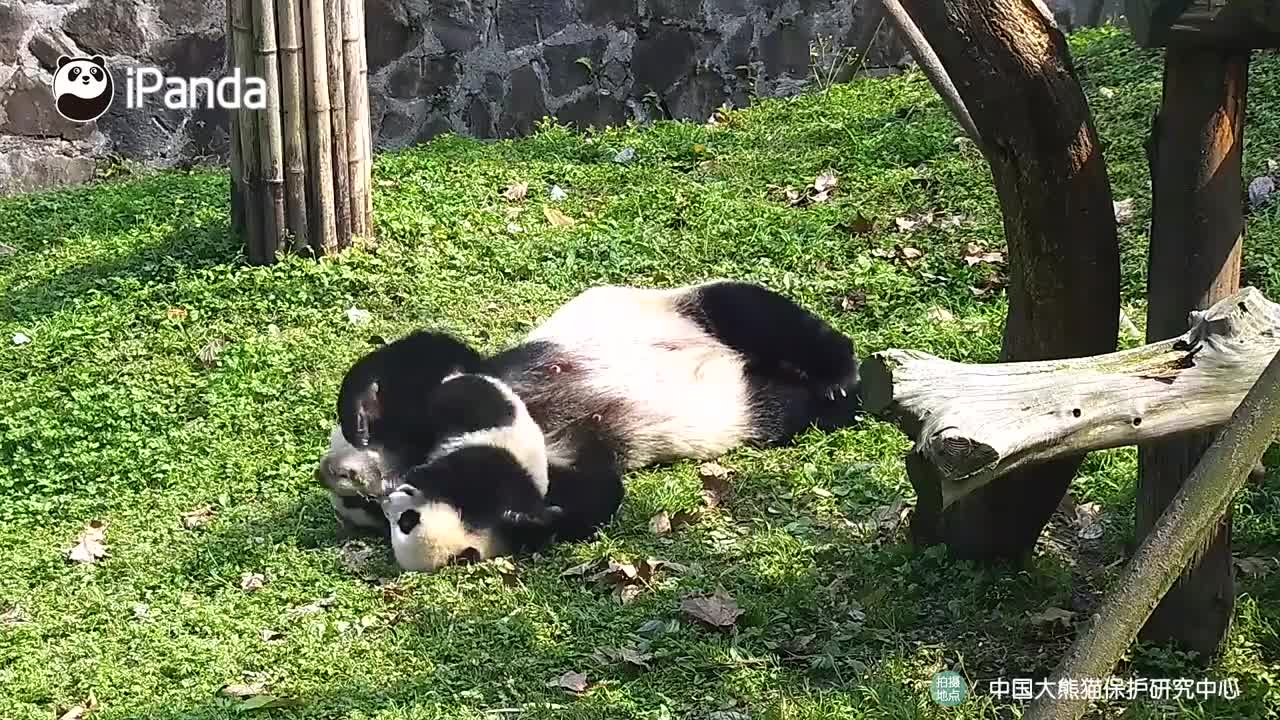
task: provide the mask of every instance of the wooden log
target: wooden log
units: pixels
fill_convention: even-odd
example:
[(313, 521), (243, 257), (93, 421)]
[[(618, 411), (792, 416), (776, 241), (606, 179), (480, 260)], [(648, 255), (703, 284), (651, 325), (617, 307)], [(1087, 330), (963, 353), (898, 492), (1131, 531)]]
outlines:
[(261, 172), (263, 187), (263, 260), (269, 264), (285, 246), (287, 226), (286, 221), (284, 175), (283, 165), (284, 157), (281, 123), (280, 79), (277, 51), (275, 0), (252, 0), (253, 31), (256, 48), (256, 75), (262, 79), (265, 86), (265, 107), (257, 112)]
[(345, 65), (345, 36), (343, 30), (342, 0), (323, 0), (325, 12), (327, 62), (330, 99), (333, 158), (334, 214), (338, 249), (350, 246), (351, 230), (351, 205), (348, 175), (348, 140)]
[[(1242, 161), (1249, 52), (1171, 47), (1166, 54), (1162, 103), (1147, 145), (1153, 189), (1153, 216), (1149, 249), (1147, 339), (1151, 342), (1177, 335), (1188, 312), (1206, 308), (1239, 290), (1244, 224)], [(1231, 517), (1228, 513), (1213, 540), (1194, 566), (1154, 612), (1141, 634), (1145, 641), (1162, 644), (1172, 640), (1208, 660), (1226, 638), (1235, 598), (1230, 537)], [(1136, 536), (1141, 539), (1149, 532), (1213, 438), (1210, 432), (1142, 445), (1140, 449), (1136, 510)]]
[(362, 238), (368, 234), (367, 207), (368, 183), (367, 164), (371, 161), (367, 152), (369, 127), (369, 112), (363, 41), (364, 36), (363, 9), (364, 0), (342, 0), (344, 82), (347, 98), (347, 178), (350, 203), (351, 233)]
[[(1228, 426), (1222, 429), (1130, 560), (1115, 590), (1106, 597), (1086, 630), (1079, 636), (1048, 681), (1048, 687), (1063, 687), (1062, 681), (1078, 682), (1108, 677), (1159, 600), (1176, 584), (1180, 571), (1202, 553), (1220, 525), (1220, 519), (1229, 512), (1234, 498), (1247, 481), (1251, 466), (1256, 463), (1280, 428), (1280, 352), (1271, 357), (1258, 379), (1231, 416)], [(1085, 692), (1061, 693), (1040, 695), (1027, 710), (1025, 720), (1078, 720), (1087, 709), (1088, 697)]]
[(317, 255), (329, 255), (337, 250), (337, 241), (334, 210), (333, 171), (330, 99), (328, 80), (324, 0), (303, 0), (306, 68), (308, 83), (308, 109), (309, 149), (312, 160), (310, 178), (313, 184), (312, 205), (314, 226), (311, 231), (312, 247)]
[[(1010, 263), (1009, 306), (1001, 358), (1012, 362), (1106, 354), (1116, 349), (1119, 311), (1119, 251), (1108, 172), (1100, 143), (1064, 37), (1038, 0), (899, 0), (936, 53), (980, 132), (1001, 207)], [(1081, 458), (1065, 457), (1034, 469), (1034, 479), (1010, 475), (950, 508), (937, 529), (936, 541), (945, 542), (953, 556), (986, 561), (1023, 558), (1031, 549), (1068, 489)]]
[(913, 531), (926, 540), (944, 509), (1008, 473), (1064, 457), (1216, 428), (1227, 420), (1280, 346), (1280, 307), (1252, 288), (1246, 288), (1203, 312), (1192, 313), (1190, 329), (1179, 337), (1139, 348), (1093, 357), (1033, 362), (975, 365), (952, 362), (913, 350), (889, 350), (874, 354), (862, 366), (862, 394), (866, 410), (890, 419), (915, 441), (907, 466), (919, 499)]
[(301, 0), (275, 0), (276, 4), (281, 74), (281, 116), (284, 147), (285, 185), (289, 231), (292, 235), (292, 244), (294, 252), (304, 252), (309, 246), (308, 220), (306, 122), (305, 111), (304, 68), (302, 54), (302, 24), (300, 10)]
[[(260, 264), (266, 262), (265, 239), (262, 204), (253, 200), (261, 196), (260, 170), (257, 134), (256, 112), (248, 107), (237, 111), (237, 130), (240, 152), (239, 164), (242, 177), (241, 184), (245, 200), (242, 209), (246, 254), (250, 263)], [(227, 0), (232, 5), (231, 14), (232, 39), (237, 66), (242, 77), (254, 74), (255, 69), (251, 0)]]

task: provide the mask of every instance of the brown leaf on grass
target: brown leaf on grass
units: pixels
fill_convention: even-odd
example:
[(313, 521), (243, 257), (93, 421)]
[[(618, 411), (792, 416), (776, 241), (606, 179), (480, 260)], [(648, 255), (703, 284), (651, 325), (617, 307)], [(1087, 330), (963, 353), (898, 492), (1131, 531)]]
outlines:
[(505, 586), (510, 587), (515, 587), (521, 584), (516, 566), (509, 558), (503, 557), (498, 557), (489, 561), (486, 565), (490, 570), (497, 574)]
[(90, 522), (79, 537), (76, 545), (68, 551), (68, 558), (75, 563), (91, 564), (108, 555), (105, 540), (106, 524), (101, 521), (95, 520)]
[(647, 670), (651, 669), (649, 664), (656, 657), (651, 653), (645, 652), (633, 647), (603, 647), (597, 649), (593, 654), (593, 658), (599, 663), (603, 665), (615, 663), (623, 663)]
[(600, 560), (596, 560), (571, 567), (561, 573), (561, 577), (582, 577), (600, 564)]
[(1028, 618), (1032, 625), (1038, 627), (1049, 626), (1060, 624), (1065, 628), (1069, 629), (1071, 626), (1071, 622), (1075, 615), (1073, 611), (1066, 610), (1055, 607), (1050, 607), (1039, 613), (1028, 613)]
[(897, 245), (891, 249), (876, 248), (870, 251), (873, 256), (896, 261), (900, 261), (908, 265), (912, 265), (923, 257), (924, 253), (920, 250), (916, 248), (908, 246)]
[(347, 572), (358, 575), (363, 574), (366, 566), (374, 553), (374, 549), (362, 540), (352, 540), (343, 544), (340, 550), (340, 561)]
[(930, 308), (927, 314), (927, 318), (931, 321), (938, 323), (949, 323), (954, 322), (955, 318), (953, 314), (948, 310), (939, 306), (935, 306)]
[(543, 213), (549, 223), (554, 227), (566, 228), (571, 227), (575, 224), (574, 220), (558, 209), (551, 207), (543, 207)]
[(916, 248), (908, 246), (899, 248), (899, 256), (903, 259), (908, 261), (917, 260), (923, 257), (923, 252)]
[(859, 212), (853, 219), (839, 224), (837, 228), (851, 235), (862, 235), (870, 233), (874, 231), (875, 225), (874, 221), (865, 217)]
[(166, 311), (166, 317), (169, 321), (180, 322), (188, 318), (188, 311), (182, 308), (171, 308)]
[(262, 629), (260, 632), (260, 639), (267, 644), (278, 644), (284, 642), (283, 635), (279, 632), (269, 629)]
[(828, 170), (817, 177), (811, 187), (810, 192), (810, 201), (816, 203), (823, 203), (828, 200), (836, 187), (838, 183), (838, 179), (833, 171)]
[(265, 576), (259, 573), (244, 573), (241, 578), (240, 583), (240, 588), (246, 592), (253, 592), (259, 590), (266, 584), (266, 580)]
[(971, 293), (978, 299), (983, 299), (993, 295), (1000, 290), (1007, 286), (1007, 278), (998, 273), (991, 273), (979, 286), (970, 288)]
[(1087, 540), (1096, 540), (1104, 535), (1104, 518), (1101, 505), (1097, 503), (1086, 503), (1076, 506), (1073, 520), (1076, 527), (1076, 533), (1079, 538)]
[(7, 610), (0, 614), (0, 625), (19, 625), (28, 623), (29, 619), (25, 613), (21, 608), (15, 606)]
[(1234, 558), (1234, 564), (1237, 570), (1246, 577), (1253, 578), (1261, 578), (1266, 576), (1276, 568), (1277, 562), (1275, 558), (1255, 557), (1247, 557), (1243, 558)]
[(1120, 201), (1113, 201), (1113, 209), (1117, 225), (1126, 225), (1130, 223), (1134, 216), (1134, 198), (1128, 198)]
[(702, 495), (705, 503), (708, 507), (715, 508), (721, 506), (727, 499), (731, 491), (729, 479), (732, 475), (732, 470), (725, 468), (717, 463), (708, 462), (700, 465), (699, 472), (703, 486)]
[(502, 193), (502, 197), (507, 200), (513, 202), (517, 202), (523, 200), (528, 195), (529, 185), (527, 182), (519, 182), (509, 185)]
[(649, 528), (655, 535), (662, 536), (669, 534), (672, 530), (672, 524), (670, 516), (668, 512), (664, 510), (652, 517), (649, 522)]
[(589, 682), (587, 676), (581, 673), (569, 671), (562, 675), (548, 682), (546, 687), (558, 688), (574, 694), (581, 694), (587, 690), (589, 686)]
[(680, 511), (671, 517), (671, 525), (673, 530), (677, 530), (689, 526), (696, 524), (702, 519), (701, 511), (696, 509), (691, 511)]
[(867, 297), (864, 291), (855, 291), (841, 298), (837, 304), (839, 309), (846, 312), (855, 312), (866, 306), (867, 302)]
[(1004, 253), (995, 251), (988, 251), (980, 245), (971, 242), (966, 245), (965, 254), (963, 259), (967, 266), (971, 267), (982, 263), (997, 264), (1005, 263), (1005, 258)]
[(194, 530), (203, 527), (211, 522), (216, 513), (212, 505), (205, 505), (185, 513), (181, 514), (181, 522), (183, 527), (188, 530)]
[(99, 708), (99, 704), (92, 690), (90, 690), (85, 700), (73, 706), (58, 716), (58, 720), (81, 720)]
[(680, 608), (685, 614), (697, 620), (713, 627), (721, 628), (733, 626), (745, 611), (738, 607), (735, 599), (722, 589), (717, 589), (714, 593), (709, 595), (705, 594), (690, 596), (681, 601)]
[(653, 558), (649, 558), (639, 565), (637, 572), (638, 579), (646, 583), (655, 580), (660, 572), (666, 570), (679, 574), (683, 574), (688, 572), (690, 568), (679, 563)]
[(228, 684), (223, 686), (219, 689), (218, 694), (224, 697), (235, 699), (242, 699), (261, 695), (266, 692), (266, 684), (262, 682), (257, 682), (248, 684)]
[(216, 366), (219, 355), (230, 344), (222, 339), (215, 339), (209, 342), (198, 351), (196, 356), (198, 361), (204, 369), (211, 369)]
[(639, 574), (637, 568), (629, 563), (620, 563), (610, 559), (605, 568), (587, 579), (592, 582), (603, 583), (617, 585), (626, 584), (636, 580)]

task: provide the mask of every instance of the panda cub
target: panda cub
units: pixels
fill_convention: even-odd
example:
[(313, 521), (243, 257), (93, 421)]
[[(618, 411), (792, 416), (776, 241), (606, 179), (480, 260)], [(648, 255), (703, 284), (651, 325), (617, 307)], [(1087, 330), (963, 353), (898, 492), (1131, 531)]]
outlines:
[[(609, 286), (590, 289), (566, 303), (519, 344), (490, 358), (479, 357), (445, 334), (420, 333), (379, 349), (381, 360), (357, 362), (344, 381), (339, 401), (342, 445), (335, 442), (320, 471), (330, 489), (340, 486), (366, 503), (378, 497), (400, 565), (428, 572), (452, 562), (471, 561), (589, 537), (612, 519), (623, 497), (623, 473), (634, 468), (684, 459), (712, 459), (742, 444), (769, 445), (784, 443), (811, 426), (832, 430), (852, 423), (857, 409), (858, 363), (852, 341), (783, 295), (750, 283), (720, 280), (670, 290)], [(342, 484), (332, 480), (335, 469), (345, 472)], [(371, 505), (361, 511), (374, 523)]]

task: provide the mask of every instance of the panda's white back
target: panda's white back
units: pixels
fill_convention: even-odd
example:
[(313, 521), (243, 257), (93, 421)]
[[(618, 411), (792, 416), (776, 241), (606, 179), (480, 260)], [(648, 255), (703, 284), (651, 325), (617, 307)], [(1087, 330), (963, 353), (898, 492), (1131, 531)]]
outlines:
[(587, 387), (580, 390), (593, 395), (626, 398), (629, 405), (622, 427), (614, 428), (627, 441), (627, 466), (632, 468), (683, 458), (706, 459), (716, 457), (740, 444), (751, 435), (750, 391), (744, 376), (742, 357), (709, 335), (696, 323), (677, 312), (677, 304), (692, 288), (658, 289), (602, 286), (590, 289), (566, 303), (527, 337), (528, 341), (549, 341), (570, 349), (574, 357), (586, 366), (582, 375)]

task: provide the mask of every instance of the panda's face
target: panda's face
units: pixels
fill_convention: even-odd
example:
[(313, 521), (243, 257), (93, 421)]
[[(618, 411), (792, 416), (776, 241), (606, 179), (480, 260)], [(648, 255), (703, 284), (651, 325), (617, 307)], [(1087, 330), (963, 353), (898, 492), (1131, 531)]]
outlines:
[(92, 59), (68, 59), (59, 66), (54, 78), (54, 97), (70, 95), (84, 99), (96, 99), (111, 91), (111, 80), (101, 58), (96, 57)]
[(462, 510), (441, 498), (429, 498), (410, 486), (388, 494), (382, 501), (383, 510), (390, 523), (390, 540), (397, 564), (403, 571), (431, 573), (447, 566), (479, 562), (509, 552), (494, 526), (473, 526), (464, 519)]

